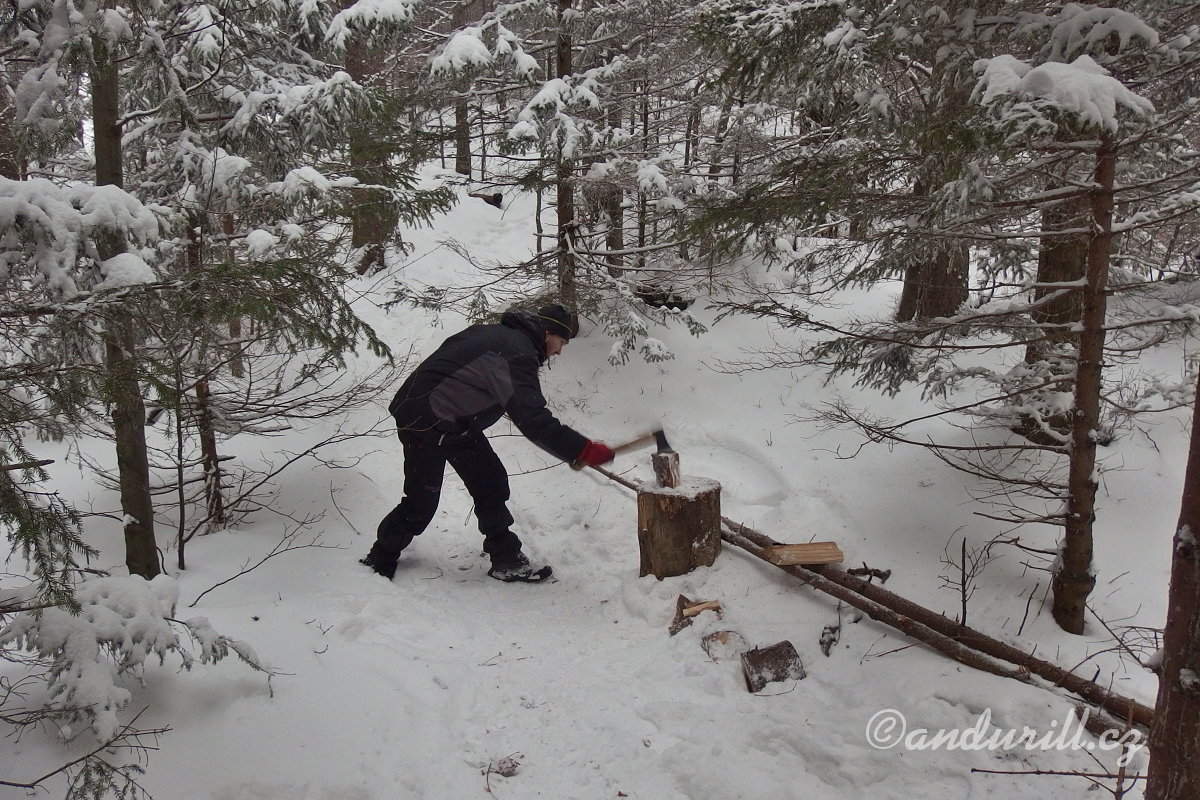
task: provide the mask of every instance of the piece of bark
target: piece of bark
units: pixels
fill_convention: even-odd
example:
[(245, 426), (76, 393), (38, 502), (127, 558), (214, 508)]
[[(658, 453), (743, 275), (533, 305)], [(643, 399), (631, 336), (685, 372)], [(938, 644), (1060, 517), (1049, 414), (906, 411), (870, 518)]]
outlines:
[(752, 693), (757, 693), (770, 683), (789, 680), (801, 680), (807, 676), (796, 650), (790, 641), (785, 640), (775, 644), (760, 648), (754, 648), (742, 654), (742, 666), (747, 688)]

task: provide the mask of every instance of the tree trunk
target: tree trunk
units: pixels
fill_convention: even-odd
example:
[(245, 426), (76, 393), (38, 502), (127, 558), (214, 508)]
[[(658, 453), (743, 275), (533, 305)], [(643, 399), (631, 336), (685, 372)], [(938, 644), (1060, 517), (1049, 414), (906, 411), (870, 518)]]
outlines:
[(1149, 738), (1150, 757), (1145, 800), (1170, 800), (1200, 797), (1200, 551), (1197, 546), (1197, 535), (1200, 531), (1200, 388), (1198, 384), (1192, 422), (1190, 448), (1179, 521), (1174, 539), (1167, 618), (1163, 636), (1163, 656), (1155, 722)]
[[(150, 474), (145, 433), (145, 409), (136, 363), (136, 332), (132, 314), (118, 309), (109, 319), (103, 336), (107, 374), (113, 393), (111, 414), (116, 451), (126, 550), (126, 563), (130, 573), (150, 579), (160, 572), (154, 529), (154, 509), (150, 489)], [(114, 57), (100, 36), (93, 37), (94, 64), (91, 78), (96, 184), (123, 186), (123, 168), (119, 119), (119, 78)], [(97, 243), (98, 255), (102, 261), (125, 251), (125, 242), (118, 234), (101, 238)]]
[(207, 519), (206, 525), (211, 529), (223, 528), (227, 521), (226, 509), (223, 492), (223, 476), (211, 402), (210, 384), (205, 377), (197, 382), (195, 389), (196, 405), (196, 421), (200, 442), (203, 468), (205, 478), (204, 485)]
[(15, 111), (6, 90), (0, 93), (0, 176), (14, 180), (20, 180), (22, 171), (16, 134), (13, 127)]
[[(469, 178), (472, 174), (472, 146), (470, 100), (469, 95), (466, 90), (470, 87), (464, 87), (464, 95), (455, 101), (455, 127), (454, 131), (455, 151), (455, 172)], [(486, 3), (479, 0), (460, 0), (453, 9), (450, 23), (453, 30), (459, 30), (479, 20), (486, 10)]]
[[(351, 175), (365, 185), (352, 191), (353, 209), (351, 213), (352, 235), (352, 247), (362, 250), (355, 270), (361, 275), (384, 267), (386, 247), (398, 224), (398, 217), (387, 190), (368, 186), (381, 183), (380, 176), (385, 173), (389, 158), (388, 148), (381, 146), (378, 133), (381, 121), (372, 118), (359, 120), (349, 131), (349, 152)], [(346, 70), (356, 83), (367, 87), (377, 81), (382, 62), (382, 55), (378, 48), (372, 47), (365, 35), (354, 33), (349, 38), (346, 48)], [(342, 8), (354, 5), (355, 0), (342, 0)]]
[(624, 249), (624, 200), (623, 191), (619, 185), (614, 182), (604, 196), (603, 212), (609, 226), (606, 236), (605, 246), (609, 253), (607, 259), (609, 266), (608, 271), (611, 276), (618, 277), (623, 274), (624, 257), (617, 254)]
[[(1043, 237), (1038, 257), (1037, 286), (1034, 291), (1034, 300), (1041, 300), (1057, 291), (1045, 284), (1076, 282), (1085, 277), (1088, 260), (1089, 237), (1087, 231), (1090, 223), (1089, 204), (1086, 195), (1045, 207), (1042, 213), (1042, 231), (1079, 231), (1055, 236)], [(1079, 292), (1065, 292), (1032, 312), (1033, 322), (1045, 326), (1063, 326), (1062, 331), (1048, 330), (1049, 341), (1031, 344), (1027, 349), (1025, 362), (1034, 364), (1058, 343), (1072, 340), (1069, 327), (1080, 320), (1083, 299)]]
[(897, 320), (904, 321), (921, 318), (948, 317), (956, 313), (968, 297), (969, 263), (969, 249), (967, 245), (949, 242), (938, 247), (930, 261), (912, 265), (906, 270), (900, 302), (896, 315)]
[(455, 102), (455, 172), (469, 178), (472, 174), (471, 129), (470, 108), (468, 98), (465, 96)]
[(1105, 335), (1106, 291), (1111, 249), (1116, 149), (1112, 136), (1102, 135), (1097, 155), (1091, 206), (1091, 224), (1093, 232), (1088, 244), (1086, 283), (1082, 291), (1082, 303), (1072, 419), (1065, 530), (1052, 582), (1053, 593), (1052, 614), (1062, 629), (1075, 634), (1083, 634), (1087, 599), (1095, 584), (1093, 569), (1093, 528), (1097, 488), (1096, 455), (1099, 430)]
[[(203, 355), (198, 366), (203, 375), (195, 384), (195, 409), (194, 420), (200, 444), (205, 479), (204, 486), (208, 523), (210, 527), (223, 525), (226, 520), (222, 488), (221, 461), (217, 446), (215, 420), (210, 401), (209, 371)], [(187, 253), (189, 270), (196, 271), (203, 269), (203, 242), (200, 236), (201, 224), (198, 218), (189, 219)], [(178, 414), (183, 417), (185, 406), (184, 387), (179, 385), (181, 395), (178, 400)], [(184, 568), (181, 540), (180, 545), (180, 569)], [(181, 505), (180, 512), (182, 519), (183, 509)]]
[(734, 100), (732, 91), (725, 99), (721, 108), (716, 126), (712, 148), (709, 157), (709, 173), (708, 180), (711, 188), (716, 188), (719, 181), (722, 165), (721, 160), (724, 142), (728, 132)]
[[(229, 359), (230, 373), (233, 377), (240, 378), (245, 377), (245, 365), (243, 356), (244, 346), (241, 341), (243, 332), (242, 319), (235, 315), (228, 323), (229, 337), (233, 344)], [(222, 230), (226, 237), (226, 257), (229, 264), (234, 264), (236, 257), (236, 252), (232, 244), (234, 231), (234, 213), (226, 213), (221, 215), (222, 221)]]
[[(573, 162), (562, 152), (556, 154), (556, 202), (558, 245), (557, 275), (558, 279), (558, 299), (569, 307), (578, 309), (577, 262), (575, 254), (576, 232), (573, 171)], [(571, 20), (572, 0), (557, 0), (556, 77), (565, 78), (573, 73), (573, 39), (571, 33)]]
[[(1038, 260), (1037, 285), (1034, 290), (1034, 300), (1041, 300), (1055, 293), (1060, 293), (1030, 314), (1034, 323), (1042, 327), (1046, 339), (1026, 346), (1025, 363), (1039, 367), (1046, 377), (1070, 377), (1074, 371), (1072, 326), (1079, 322), (1082, 309), (1082, 295), (1079, 291), (1056, 289), (1053, 284), (1076, 282), (1085, 277), (1088, 254), (1089, 203), (1085, 195), (1045, 207), (1042, 213), (1042, 231), (1079, 231), (1056, 236), (1042, 237)], [(1037, 418), (1025, 414), (1013, 430), (1038, 445), (1061, 446), (1063, 436), (1069, 435), (1071, 423), (1069, 414), (1065, 413)], [(1048, 390), (1055, 393), (1070, 390), (1070, 384), (1057, 384)]]

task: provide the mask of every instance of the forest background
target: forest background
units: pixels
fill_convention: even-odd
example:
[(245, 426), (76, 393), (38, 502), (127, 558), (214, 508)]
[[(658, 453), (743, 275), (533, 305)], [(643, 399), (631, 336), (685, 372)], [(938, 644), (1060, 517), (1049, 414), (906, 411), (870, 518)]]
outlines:
[[(3, 222), (0, 364), (0, 517), (13, 551), (0, 590), (1, 718), (27, 741), (61, 735), (70, 753), (31, 777), (0, 772), (11, 788), (60, 782), (73, 797), (144, 790), (136, 768), (154, 726), (138, 728), (132, 680), (169, 652), (197, 669), (230, 653), (269, 675), (279, 671), (203, 617), (175, 620), (176, 593), (198, 572), (192, 552), (282, 518), (268, 561), (316, 548), (319, 513), (288, 503), (294, 473), (339, 467), (389, 433), (378, 411), (407, 365), (427, 351), (430, 330), (557, 298), (580, 310), (585, 336), (571, 347), (589, 355), (577, 381), (618, 389), (690, 375), (697, 392), (721, 395), (714, 416), (779, 403), (764, 442), (791, 425), (826, 437), (839, 457), (879, 442), (890, 455), (924, 449), (972, 500), (969, 518), (941, 533), (945, 552), (909, 587), (917, 598), (946, 583), (960, 600), (947, 617), (964, 626), (975, 590), (1015, 592), (1025, 615), (1043, 604), (1055, 627), (1011, 642), (1026, 651), (1078, 652), (1073, 641), (1104, 632), (1106, 644), (1062, 666), (1103, 678), (1133, 668), (1166, 677), (1129, 692), (1154, 713), (1148, 798), (1185, 797), (1196, 786), (1200, 607), (1195, 546), (1197, 480), (1185, 480), (1180, 427), (1196, 397), (1197, 75), (1200, 29), (1193, 3), (1151, 0), (1114, 7), (1074, 3), (463, 2), (11, 2), (1, 13), (0, 218)], [(1095, 607), (1105, 505), (1131, 441), (1174, 460), (1147, 504), (1172, 511), (1164, 530), (1128, 530), (1111, 552), (1159, 557), (1145, 584), (1163, 590), (1147, 611)], [(646, 410), (569, 393), (577, 406), (559, 411), (582, 429), (619, 431)], [(796, 464), (813, 448), (799, 441), (766, 459), (797, 478), (831, 466)], [(1003, 554), (1042, 579), (985, 570)], [(797, 485), (769, 501), (784, 522)], [(1138, 537), (1174, 533), (1173, 545), (1154, 551)], [(828, 796), (852, 796), (860, 783), (843, 779)], [(614, 578), (651, 597), (645, 579)]]

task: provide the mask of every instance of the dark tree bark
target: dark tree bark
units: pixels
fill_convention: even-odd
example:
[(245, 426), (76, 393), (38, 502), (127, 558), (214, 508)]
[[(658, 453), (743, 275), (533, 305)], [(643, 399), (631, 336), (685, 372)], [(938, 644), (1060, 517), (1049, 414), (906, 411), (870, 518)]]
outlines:
[[(455, 102), (455, 128), (454, 132), (455, 150), (455, 169), (456, 173), (470, 177), (472, 173), (472, 146), (470, 105), (469, 96), (465, 94)], [(485, 10), (485, 3), (480, 0), (464, 0), (453, 8), (451, 24), (454, 30), (460, 29), (479, 19)]]
[[(558, 154), (556, 168), (556, 209), (558, 256), (557, 264), (558, 290), (558, 299), (573, 309), (578, 307), (577, 262), (575, 254), (576, 231), (573, 162), (564, 155)], [(556, 77), (565, 78), (573, 73), (573, 38), (571, 32), (572, 0), (557, 0), (557, 31), (555, 57)]]
[[(1032, 321), (1042, 327), (1046, 339), (1027, 345), (1025, 359), (1027, 364), (1036, 365), (1056, 376), (1070, 378), (1074, 371), (1074, 333), (1069, 328), (1080, 321), (1082, 310), (1082, 294), (1078, 291), (1055, 288), (1054, 284), (1077, 282), (1086, 276), (1090, 222), (1090, 205), (1086, 195), (1046, 206), (1042, 212), (1042, 231), (1064, 231), (1061, 235), (1042, 237), (1038, 259), (1037, 286), (1034, 290), (1034, 299), (1047, 301), (1031, 313)], [(1013, 430), (1036, 444), (1061, 447), (1062, 437), (1069, 434), (1071, 426), (1070, 416), (1065, 412), (1060, 415), (1038, 419), (1025, 415)], [(1067, 391), (1070, 384), (1058, 384), (1054, 391)]]
[(455, 102), (455, 172), (468, 177), (472, 176), (471, 124), (469, 100), (464, 96)]
[[(351, 215), (352, 231), (352, 246), (363, 252), (355, 269), (361, 275), (383, 267), (386, 247), (398, 224), (398, 217), (385, 190), (364, 186), (353, 191), (354, 205)], [(388, 149), (379, 144), (381, 138), (378, 134), (381, 120), (360, 120), (360, 124), (352, 125), (349, 134), (349, 156), (352, 175), (364, 184), (377, 184), (387, 167), (389, 156)], [(377, 80), (383, 61), (383, 54), (378, 47), (372, 47), (366, 37), (356, 33), (347, 42), (345, 64), (347, 72), (359, 85), (369, 86)], [(354, 5), (355, 0), (342, 0), (342, 8)]]
[[(1085, 277), (1088, 260), (1090, 212), (1088, 197), (1083, 196), (1045, 207), (1042, 213), (1042, 227), (1044, 231), (1065, 231), (1060, 235), (1043, 237), (1038, 257), (1037, 287), (1034, 291), (1034, 300), (1041, 300), (1058, 291), (1046, 284), (1075, 282)], [(1063, 331), (1048, 331), (1048, 341), (1031, 344), (1027, 349), (1026, 361), (1033, 364), (1058, 343), (1071, 340), (1072, 334), (1065, 327), (1079, 321), (1082, 309), (1082, 295), (1077, 292), (1064, 292), (1033, 311), (1032, 319), (1040, 325), (1065, 326)]]
[[(209, 526), (222, 526), (226, 521), (225, 505), (222, 490), (222, 479), (221, 460), (218, 448), (214, 414), (211, 403), (209, 378), (206, 374), (195, 383), (195, 410), (194, 419), (200, 444), (202, 463), (205, 477), (204, 488)], [(188, 265), (191, 272), (203, 269), (203, 245), (200, 220), (194, 218), (188, 226)], [(179, 397), (179, 413), (183, 414), (185, 398)], [(183, 569), (183, 541), (180, 545), (180, 569)]]
[(17, 141), (13, 126), (15, 111), (8, 97), (7, 92), (0, 92), (0, 176), (14, 180), (20, 180), (22, 173), (21, 163)]
[(1115, 143), (1110, 135), (1102, 135), (1096, 157), (1095, 188), (1091, 194), (1091, 225), (1093, 232), (1088, 243), (1086, 282), (1083, 288), (1072, 415), (1067, 507), (1064, 534), (1052, 582), (1053, 596), (1052, 615), (1062, 629), (1075, 634), (1083, 634), (1087, 599), (1095, 585), (1093, 570), (1093, 529), (1097, 483), (1095, 472), (1100, 415), (1105, 332), (1107, 278), (1110, 264), (1115, 172), (1117, 156)]
[(1189, 454), (1178, 526), (1174, 538), (1167, 618), (1163, 636), (1163, 656), (1155, 722), (1149, 738), (1150, 758), (1145, 800), (1170, 800), (1200, 797), (1200, 551), (1196, 545), (1200, 530), (1200, 388), (1198, 384), (1193, 415)]
[[(240, 378), (245, 377), (245, 363), (242, 355), (243, 347), (240, 341), (243, 334), (242, 318), (235, 316), (229, 320), (229, 337), (233, 344), (229, 359), (230, 372), (233, 377)], [(232, 244), (235, 227), (234, 213), (226, 213), (221, 215), (222, 230), (228, 243), (226, 247), (226, 260), (232, 265), (236, 259), (236, 252)]]
[[(150, 487), (150, 474), (145, 433), (146, 416), (136, 362), (136, 332), (132, 315), (120, 309), (111, 315), (103, 335), (108, 378), (112, 389), (112, 414), (126, 549), (126, 564), (131, 574), (152, 578), (160, 572), (154, 528), (154, 510)], [(102, 37), (93, 38), (94, 64), (91, 77), (96, 184), (123, 186), (123, 167), (119, 121), (119, 80), (115, 58)], [(125, 243), (121, 235), (111, 234), (96, 242), (100, 259), (105, 260), (125, 251)]]
[(911, 266), (905, 273), (901, 297), (896, 317), (900, 321), (922, 318), (945, 317), (953, 315), (968, 298), (968, 285), (969, 248), (964, 244), (946, 243), (936, 250), (930, 261)]

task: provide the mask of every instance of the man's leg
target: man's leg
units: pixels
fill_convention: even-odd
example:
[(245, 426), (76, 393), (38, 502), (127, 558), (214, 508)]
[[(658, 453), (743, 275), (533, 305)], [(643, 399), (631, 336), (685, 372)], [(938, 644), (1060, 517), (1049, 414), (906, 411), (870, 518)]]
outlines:
[(433, 519), (439, 503), (446, 459), (441, 450), (435, 443), (414, 437), (402, 436), (404, 481), (402, 500), (380, 523), (377, 529), (377, 538), (366, 560), (376, 571), (390, 578), (394, 573), (396, 560), (415, 536), (421, 534)]
[(506, 469), (486, 438), (482, 434), (444, 448), (446, 459), (461, 478), (474, 502), (480, 532), (484, 535), (484, 550), (494, 561), (515, 561), (521, 552), (521, 540), (509, 529), (514, 520), (507, 507), (510, 491)]

